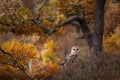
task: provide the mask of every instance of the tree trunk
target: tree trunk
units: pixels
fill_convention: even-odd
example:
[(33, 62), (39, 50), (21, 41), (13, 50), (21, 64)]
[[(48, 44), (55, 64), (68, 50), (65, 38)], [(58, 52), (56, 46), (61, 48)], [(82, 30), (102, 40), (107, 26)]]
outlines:
[(93, 45), (92, 42), (93, 44), (92, 40), (93, 41), (92, 37), (92, 33), (89, 28), (86, 21), (85, 17), (82, 16), (81, 18), (80, 16), (78, 22), (80, 23), (82, 32), (85, 40), (86, 40), (87, 43), (89, 47), (89, 49), (91, 49)]
[(97, 55), (100, 55), (102, 51), (102, 46), (103, 38), (104, 24), (104, 7), (106, 0), (95, 0), (96, 7), (95, 12), (95, 20), (94, 18), (95, 22), (94, 30), (93, 43), (93, 50), (92, 48), (93, 52)]

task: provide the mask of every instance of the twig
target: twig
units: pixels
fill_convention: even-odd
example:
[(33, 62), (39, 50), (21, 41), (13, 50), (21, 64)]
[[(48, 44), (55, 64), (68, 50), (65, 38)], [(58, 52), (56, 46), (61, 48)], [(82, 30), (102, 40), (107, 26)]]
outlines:
[(47, 0), (44, 0), (42, 4), (41, 3), (41, 7), (37, 10), (35, 9), (37, 4), (38, 0), (36, 0), (34, 4), (35, 4), (34, 12), (38, 15), (36, 16), (38, 17), (34, 18), (38, 20), (40, 16), (40, 11), (44, 6), (46, 4)]

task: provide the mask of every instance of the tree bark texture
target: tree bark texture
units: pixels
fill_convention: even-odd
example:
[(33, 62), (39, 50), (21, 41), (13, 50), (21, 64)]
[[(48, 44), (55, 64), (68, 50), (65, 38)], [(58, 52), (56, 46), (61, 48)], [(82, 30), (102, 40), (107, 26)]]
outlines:
[(99, 55), (100, 53), (101, 55), (102, 49), (102, 44), (103, 38), (104, 24), (104, 7), (106, 0), (95, 0), (96, 7), (95, 12), (95, 20), (94, 18), (95, 22), (94, 29), (93, 44), (93, 51), (94, 53)]
[(92, 38), (92, 34), (87, 24), (85, 17), (81, 16), (80, 18), (79, 16), (78, 22), (80, 23), (81, 29), (82, 32), (85, 40), (86, 40), (90, 50), (92, 47), (92, 43), (93, 39)]

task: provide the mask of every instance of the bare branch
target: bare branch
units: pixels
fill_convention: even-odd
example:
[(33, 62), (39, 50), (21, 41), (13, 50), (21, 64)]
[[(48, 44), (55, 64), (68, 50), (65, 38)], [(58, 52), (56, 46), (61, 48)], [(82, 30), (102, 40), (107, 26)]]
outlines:
[(74, 21), (69, 24), (72, 24), (74, 27), (75, 25), (76, 31), (78, 34), (80, 31), (81, 26), (79, 22), (78, 21)]
[(1, 25), (10, 26), (10, 24), (4, 23), (0, 21), (0, 23)]
[(38, 10), (41, 10), (45, 4), (46, 4), (47, 0), (44, 0), (41, 6)]
[(57, 25), (50, 29), (50, 30), (45, 27), (47, 26), (43, 26), (45, 25), (40, 21), (36, 19), (35, 19), (30, 20), (36, 24), (38, 24), (40, 28), (45, 34), (50, 35), (55, 32), (61, 27), (66, 24), (68, 24), (74, 21), (78, 18), (79, 18), (79, 17), (75, 15), (75, 16), (70, 17), (65, 20), (61, 23)]
[(11, 53), (5, 52), (0, 46), (0, 49), (3, 54), (7, 54), (8, 55), (12, 58), (14, 57), (10, 54)]
[[(90, 30), (87, 25), (85, 18), (82, 16), (80, 17), (76, 15), (75, 15), (73, 16), (72, 16), (66, 19), (61, 23), (57, 25), (50, 29), (50, 30), (45, 27), (47, 26), (44, 26), (42, 22), (35, 19), (31, 20), (35, 23), (38, 24), (40, 28), (45, 34), (50, 35), (54, 33), (58, 30), (60, 30), (58, 29), (65, 25), (67, 24), (71, 24), (75, 26), (78, 31), (81, 27), (82, 33), (83, 31), (83, 36), (78, 38), (79, 39), (83, 38), (87, 39), (92, 36), (92, 34)], [(91, 41), (91, 40), (90, 39), (90, 41)], [(88, 42), (89, 42), (89, 41), (88, 40)]]
[(74, 22), (77, 18), (78, 18), (80, 17), (76, 15), (73, 16), (68, 18), (61, 23), (55, 26), (49, 31), (48, 35), (50, 35), (55, 32), (61, 27), (64, 25)]
[(84, 12), (85, 7), (82, 7), (82, 12), (84, 17), (85, 15), (85, 10)]
[(77, 34), (76, 39), (84, 39), (86, 37), (83, 35), (78, 35)]
[(14, 65), (7, 62), (0, 62), (1, 66), (5, 65), (9, 65), (13, 67), (18, 67)]
[(30, 20), (32, 21), (36, 24), (38, 24), (41, 30), (46, 34), (48, 34), (49, 31), (42, 22), (36, 19), (32, 19), (34, 20)]
[(41, 7), (37, 10), (35, 9), (38, 2), (38, 0), (35, 0), (34, 5), (35, 5), (34, 12), (38, 15), (36, 16), (38, 17), (34, 18), (38, 20), (40, 16), (40, 11), (44, 6), (46, 4), (47, 0), (44, 0), (42, 4), (41, 3)]

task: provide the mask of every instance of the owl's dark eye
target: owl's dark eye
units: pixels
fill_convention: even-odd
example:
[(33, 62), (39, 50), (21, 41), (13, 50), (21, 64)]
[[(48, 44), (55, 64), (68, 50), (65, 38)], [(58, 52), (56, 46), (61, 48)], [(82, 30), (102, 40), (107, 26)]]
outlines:
[(73, 50), (75, 50), (74, 48)]
[(77, 51), (79, 50), (77, 49), (76, 49)]

